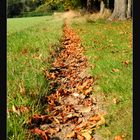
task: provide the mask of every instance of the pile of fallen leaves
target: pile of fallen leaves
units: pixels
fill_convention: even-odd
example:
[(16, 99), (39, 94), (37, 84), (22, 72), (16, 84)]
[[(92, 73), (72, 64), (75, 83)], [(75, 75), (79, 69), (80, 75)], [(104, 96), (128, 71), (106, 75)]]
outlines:
[(50, 70), (45, 71), (46, 78), (50, 80), (51, 94), (46, 97), (46, 104), (48, 105), (45, 111), (47, 115), (42, 115), (36, 114), (30, 118), (28, 123), (29, 127), (28, 129), (34, 134), (38, 135), (44, 140), (56, 139), (65, 140), (69, 139), (88, 140), (94, 140), (93, 133), (96, 128), (105, 122), (104, 118), (98, 113), (97, 100), (92, 94), (94, 82), (94, 78), (88, 74), (87, 70), (88, 64), (87, 60), (83, 53), (84, 52), (83, 48), (80, 43), (80, 39), (71, 28), (70, 29), (66, 23), (64, 25), (64, 32), (62, 42), (62, 49), (55, 59)]

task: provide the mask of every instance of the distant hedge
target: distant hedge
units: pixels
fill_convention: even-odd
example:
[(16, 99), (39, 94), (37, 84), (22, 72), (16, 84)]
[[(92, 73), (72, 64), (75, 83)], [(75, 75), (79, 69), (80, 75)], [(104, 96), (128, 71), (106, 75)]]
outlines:
[(60, 11), (58, 12), (65, 11), (71, 9), (75, 9), (81, 7), (81, 0), (52, 0), (54, 1), (50, 0), (8, 0), (7, 12), (7, 16), (11, 18), (11, 17), (15, 17), (30, 16), (34, 16), (49, 15), (53, 13), (55, 11)]

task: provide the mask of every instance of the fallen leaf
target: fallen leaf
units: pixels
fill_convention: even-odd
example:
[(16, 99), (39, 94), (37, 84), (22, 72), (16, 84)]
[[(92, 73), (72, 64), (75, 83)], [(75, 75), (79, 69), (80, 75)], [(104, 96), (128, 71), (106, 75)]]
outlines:
[(85, 90), (84, 94), (87, 95), (91, 93), (92, 91), (92, 87), (88, 88), (90, 89)]
[(91, 111), (91, 107), (82, 107), (79, 111), (79, 112), (84, 113), (89, 113)]
[(69, 138), (76, 138), (76, 134), (73, 130), (73, 132), (67, 134), (66, 137)]
[(88, 120), (90, 121), (97, 121), (101, 120), (101, 117), (99, 115), (95, 115)]
[(28, 53), (28, 49), (24, 48), (26, 49), (23, 49), (21, 53), (24, 55), (26, 55)]
[(35, 134), (40, 135), (43, 140), (49, 140), (49, 138), (45, 131), (38, 129), (40, 128), (34, 128), (36, 129), (32, 129), (31, 132)]
[(114, 104), (117, 104), (121, 101), (117, 98), (114, 98), (113, 101)]
[(92, 137), (91, 134), (92, 131), (90, 130), (88, 131), (82, 132), (81, 135), (85, 137), (86, 140), (91, 140)]
[(122, 136), (118, 135), (116, 136), (115, 136), (114, 140), (123, 140)]
[(22, 113), (25, 112), (25, 113), (29, 112), (30, 108), (29, 110), (29, 107), (25, 106), (21, 106), (17, 109)]
[(80, 140), (85, 140), (85, 137), (79, 134), (77, 134), (77, 139)]
[(51, 135), (53, 135), (59, 132), (60, 131), (59, 127), (53, 127), (55, 128), (51, 127), (49, 127), (44, 131)]
[(112, 71), (115, 72), (119, 72), (121, 70), (113, 68)]
[(12, 107), (12, 111), (17, 114), (20, 115), (20, 111), (17, 109), (18, 108), (13, 105)]
[(130, 62), (127, 60), (123, 62), (124, 64), (128, 65)]
[(25, 94), (26, 91), (24, 86), (20, 85), (19, 84), (20, 92), (20, 93)]
[(100, 115), (99, 113), (100, 119), (97, 123), (97, 126), (103, 125), (107, 122), (106, 121), (104, 117), (104, 115)]
[[(103, 124), (103, 119), (99, 115), (95, 116), (95, 112), (98, 107), (95, 99), (88, 95), (92, 93), (93, 89), (92, 88), (94, 82), (94, 78), (87, 73), (88, 67), (89, 67), (88, 63), (88, 59), (84, 55), (84, 50), (81, 44), (79, 36), (77, 36), (75, 32), (64, 23), (64, 34), (61, 47), (55, 46), (54, 45), (54, 49), (50, 48), (50, 57), (48, 60), (51, 64), (50, 68), (47, 70), (44, 69), (45, 75), (47, 80), (49, 80), (50, 87), (49, 90), (49, 95), (44, 96), (41, 100), (41, 104), (43, 105), (43, 113), (49, 115), (41, 115), (37, 114), (30, 118), (29, 125), (32, 126), (27, 129), (35, 128), (39, 128), (34, 130), (34, 133), (38, 133), (42, 139), (46, 139), (50, 138), (51, 139), (56, 136), (62, 139), (68, 138), (72, 138), (82, 140), (93, 140), (91, 134), (91, 130), (95, 129), (97, 124), (99, 125)], [(35, 57), (39, 57), (39, 53), (38, 55)], [(95, 106), (95, 111), (93, 110)], [(85, 136), (82, 136), (82, 132), (83, 134)], [(64, 136), (64, 132), (66, 133)], [(64, 129), (61, 131), (59, 130)]]

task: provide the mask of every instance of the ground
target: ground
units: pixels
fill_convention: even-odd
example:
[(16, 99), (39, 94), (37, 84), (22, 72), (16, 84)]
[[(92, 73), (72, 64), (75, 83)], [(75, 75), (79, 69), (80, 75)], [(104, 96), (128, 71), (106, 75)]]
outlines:
[(100, 19), (96, 21), (88, 20), (72, 12), (67, 12), (61, 16), (57, 14), (53, 16), (30, 18), (8, 19), (8, 59), (8, 130), (8, 139), (27, 139), (30, 137), (27, 129), (23, 127), (34, 114), (40, 114), (45, 107), (42, 108), (41, 103), (42, 97), (48, 93), (49, 89), (49, 83), (44, 76), (44, 69), (51, 67), (47, 60), (50, 56), (51, 51), (53, 55), (53, 50), (61, 45), (61, 41), (64, 19), (70, 15), (71, 15), (69, 22), (70, 25), (79, 36), (85, 53), (84, 53), (88, 60), (90, 69), (89, 73), (96, 79), (96, 83), (94, 84), (92, 93), (100, 102), (99, 104), (102, 109), (107, 112), (105, 117), (106, 123), (99, 128), (96, 133), (103, 137), (103, 139), (109, 140), (118, 135), (122, 136), (124, 139), (128, 140), (132, 138), (132, 122), (131, 124), (132, 116), (132, 46), (132, 25), (131, 21), (122, 21), (110, 22), (103, 19)]

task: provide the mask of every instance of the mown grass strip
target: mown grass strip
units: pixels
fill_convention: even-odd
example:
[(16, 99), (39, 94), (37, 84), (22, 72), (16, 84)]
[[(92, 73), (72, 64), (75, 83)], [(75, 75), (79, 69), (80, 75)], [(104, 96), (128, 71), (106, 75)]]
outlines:
[[(8, 109), (12, 110), (14, 106), (19, 106), (30, 107), (29, 112), (24, 112), (19, 115), (14, 112), (8, 112), (8, 121), (7, 125), (8, 133), (8, 139), (11, 140), (22, 140), (28, 139), (28, 135), (26, 135), (26, 131), (23, 127), (23, 125), (28, 119), (31, 115), (41, 111), (39, 107), (40, 100), (42, 96), (48, 92), (48, 85), (44, 76), (43, 70), (45, 69), (48, 64), (46, 60), (49, 54), (49, 51), (54, 49), (53, 46), (54, 44), (58, 44), (62, 33), (62, 27), (63, 21), (58, 19), (54, 19), (51, 17), (47, 17), (47, 22), (45, 17), (40, 17), (35, 20), (32, 18), (28, 18), (28, 20), (22, 19), (14, 19), (8, 21), (9, 26), (8, 27), (8, 37), (7, 41), (8, 47), (7, 46), (8, 74), (8, 79), (7, 83), (8, 87), (8, 96), (7, 100), (8, 104)], [(15, 32), (13, 27), (16, 27)], [(35, 24), (36, 20), (38, 24)], [(25, 21), (26, 23), (24, 27)]]
[[(104, 20), (98, 20), (95, 22), (79, 22), (73, 21), (72, 25), (76, 32), (80, 35), (82, 39), (82, 43), (85, 48), (87, 57), (88, 57), (92, 68), (92, 72), (91, 72), (94, 77), (98, 79), (96, 84), (94, 88), (94, 94), (101, 96), (104, 100), (104, 104), (107, 111), (107, 115), (106, 120), (107, 120), (106, 125), (102, 127), (99, 131), (103, 136), (104, 140), (108, 140), (114, 138), (117, 134), (124, 135), (124, 140), (128, 140), (132, 138), (132, 25), (131, 21), (121, 21), (111, 22)], [(115, 101), (118, 100), (118, 103)]]

